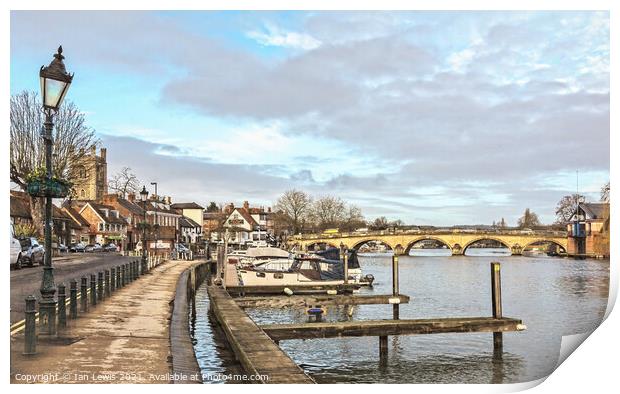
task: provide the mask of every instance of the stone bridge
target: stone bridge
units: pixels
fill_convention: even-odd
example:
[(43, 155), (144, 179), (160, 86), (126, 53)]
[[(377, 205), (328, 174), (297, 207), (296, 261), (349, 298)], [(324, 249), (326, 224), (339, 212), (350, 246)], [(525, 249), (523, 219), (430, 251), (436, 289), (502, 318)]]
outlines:
[(350, 249), (358, 249), (367, 242), (373, 241), (383, 243), (398, 255), (408, 255), (414, 244), (424, 240), (435, 240), (449, 248), (453, 255), (463, 255), (468, 248), (479, 241), (492, 240), (499, 242), (511, 250), (513, 255), (520, 255), (525, 248), (540, 242), (546, 242), (554, 244), (559, 247), (558, 253), (566, 253), (567, 245), (567, 233), (546, 231), (526, 231), (514, 230), (491, 232), (468, 230), (449, 230), (447, 231), (414, 231), (398, 232), (383, 231), (363, 233), (308, 234), (295, 236), (288, 240), (289, 247), (296, 250), (308, 250), (318, 244), (324, 244), (339, 248), (341, 244)]

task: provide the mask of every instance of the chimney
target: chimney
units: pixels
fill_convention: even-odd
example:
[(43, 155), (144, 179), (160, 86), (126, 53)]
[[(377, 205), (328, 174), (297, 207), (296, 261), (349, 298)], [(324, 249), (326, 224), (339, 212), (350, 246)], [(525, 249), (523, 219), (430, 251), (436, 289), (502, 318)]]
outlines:
[(267, 210), (268, 213), (271, 213), (271, 207), (268, 207)]
[(129, 192), (127, 196), (128, 201), (132, 202), (132, 204), (135, 200), (136, 195), (135, 194), (134, 192)]
[(170, 196), (166, 196), (164, 199), (164, 200), (167, 205), (171, 205), (171, 198)]
[(226, 206), (224, 209), (224, 213), (228, 214), (232, 212), (234, 209), (234, 205), (235, 204), (231, 203), (227, 205)]
[(244, 201), (243, 206), (244, 209), (249, 212), (249, 203), (246, 199), (246, 201)]
[(101, 148), (100, 151), (100, 156), (105, 162), (107, 154), (107, 149), (105, 148)]
[(93, 156), (96, 156), (96, 145), (92, 144), (94, 145), (91, 145), (91, 152)]

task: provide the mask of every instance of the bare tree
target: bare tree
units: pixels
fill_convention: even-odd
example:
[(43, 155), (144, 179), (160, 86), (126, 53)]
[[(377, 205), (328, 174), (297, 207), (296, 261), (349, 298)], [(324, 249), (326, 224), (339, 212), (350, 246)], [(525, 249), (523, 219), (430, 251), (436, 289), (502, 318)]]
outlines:
[(386, 217), (382, 216), (377, 218), (369, 225), (370, 229), (375, 230), (384, 230), (388, 228), (389, 227), (389, 223)]
[(344, 222), (339, 226), (345, 231), (352, 231), (365, 226), (366, 225), (364, 217), (360, 208), (354, 205), (349, 205), (346, 211)]
[(578, 204), (585, 202), (585, 197), (581, 195), (577, 194), (574, 194), (565, 196), (557, 203), (555, 212), (557, 224), (564, 224), (569, 221), (577, 209)]
[(346, 219), (346, 203), (341, 198), (333, 196), (325, 196), (319, 198), (313, 203), (312, 212), (312, 218), (314, 223), (318, 230), (324, 230), (328, 228), (338, 228)]
[[(45, 150), (41, 135), (44, 119), (38, 94), (34, 92), (24, 91), (10, 97), (10, 180), (25, 192), (27, 188), (27, 176), (44, 167), (45, 159)], [(70, 181), (76, 179), (80, 168), (84, 168), (81, 162), (91, 147), (99, 143), (93, 130), (87, 126), (84, 115), (73, 102), (65, 102), (61, 107), (55, 118), (55, 125), (53, 133), (54, 143), (53, 147), (52, 172), (54, 177)], [(41, 234), (43, 233), (44, 199), (37, 197), (30, 197), (30, 210), (34, 225)]]
[(526, 209), (523, 216), (518, 220), (518, 226), (521, 228), (530, 228), (538, 226), (540, 226), (540, 222), (538, 216), (528, 208), (526, 208)]
[(131, 168), (127, 167), (123, 167), (118, 173), (113, 176), (108, 183), (108, 188), (116, 193), (121, 194), (124, 199), (128, 193), (138, 193), (139, 189), (139, 181), (136, 175), (131, 172)]
[(303, 191), (293, 189), (287, 191), (280, 197), (275, 205), (275, 211), (282, 213), (278, 217), (282, 218), (288, 226), (295, 234), (302, 230), (302, 225), (309, 215), (312, 203), (311, 197)]
[(600, 200), (603, 202), (609, 202), (610, 200), (610, 182), (607, 182), (601, 189), (601, 195)]

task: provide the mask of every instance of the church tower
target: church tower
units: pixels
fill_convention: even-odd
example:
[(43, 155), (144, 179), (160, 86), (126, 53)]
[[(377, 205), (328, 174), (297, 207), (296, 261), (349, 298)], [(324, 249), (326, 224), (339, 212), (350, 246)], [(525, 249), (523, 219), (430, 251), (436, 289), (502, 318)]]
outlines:
[(76, 178), (74, 181), (72, 199), (80, 201), (92, 201), (101, 200), (108, 191), (107, 176), (106, 148), (101, 148), (100, 155), (97, 155), (96, 148), (93, 144), (90, 152), (83, 157), (77, 166)]

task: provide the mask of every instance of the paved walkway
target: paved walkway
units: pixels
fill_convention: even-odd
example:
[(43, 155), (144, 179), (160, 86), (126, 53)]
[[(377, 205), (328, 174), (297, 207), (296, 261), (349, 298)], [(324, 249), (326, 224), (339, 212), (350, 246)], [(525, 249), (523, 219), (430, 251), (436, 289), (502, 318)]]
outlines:
[(11, 383), (26, 383), (28, 378), (38, 383), (73, 383), (170, 383), (169, 341), (169, 321), (171, 314), (171, 302), (174, 298), (177, 281), (180, 275), (191, 263), (187, 261), (169, 261), (155, 268), (148, 274), (118, 291), (85, 315), (75, 320), (64, 336), (66, 340), (39, 340), (38, 354), (30, 357), (23, 356), (23, 337), (11, 337)]

